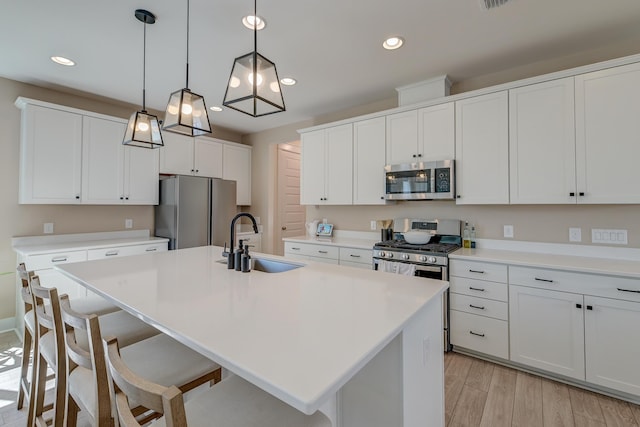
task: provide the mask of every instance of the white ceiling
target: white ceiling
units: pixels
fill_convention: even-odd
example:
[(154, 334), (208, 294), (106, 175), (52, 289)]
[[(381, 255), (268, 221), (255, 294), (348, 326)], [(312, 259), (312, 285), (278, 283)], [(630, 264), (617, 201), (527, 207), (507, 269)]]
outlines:
[[(298, 80), (298, 85), (282, 88), (288, 111), (260, 118), (253, 118), (229, 109), (209, 115), (212, 123), (244, 134), (302, 121), (316, 116), (396, 96), (395, 88), (447, 73), (454, 82), (546, 59), (559, 57), (637, 39), (640, 53), (640, 2), (636, 0), (514, 0), (501, 7), (487, 11), (480, 9), (478, 0), (405, 0), (385, 1), (363, 0), (258, 0), (258, 14), (266, 19), (268, 28), (258, 33), (258, 52), (276, 63), (280, 77), (291, 76)], [(0, 76), (47, 87), (65, 87), (136, 104), (142, 102), (142, 24), (134, 18), (134, 9), (147, 8), (157, 16), (157, 22), (147, 27), (147, 106), (163, 111), (171, 91), (184, 87), (186, 54), (186, 0), (54, 0), (4, 0), (0, 17)], [(252, 32), (242, 25), (241, 18), (254, 10), (252, 0), (191, 0), (190, 89), (204, 96), (208, 105), (221, 105), (233, 59), (252, 50)], [(385, 51), (380, 44), (390, 35), (400, 35), (406, 39), (405, 46), (397, 51)], [(75, 67), (63, 67), (48, 60), (53, 55), (66, 56), (78, 62)]]

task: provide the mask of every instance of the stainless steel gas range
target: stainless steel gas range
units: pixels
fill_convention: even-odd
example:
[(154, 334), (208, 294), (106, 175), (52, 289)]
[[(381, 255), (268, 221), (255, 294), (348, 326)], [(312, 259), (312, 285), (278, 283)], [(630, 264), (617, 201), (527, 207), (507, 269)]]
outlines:
[[(385, 269), (396, 263), (415, 266), (407, 271), (411, 272), (415, 276), (440, 280), (449, 280), (448, 259), (448, 254), (462, 247), (462, 240), (461, 236), (462, 224), (460, 220), (441, 220), (409, 219), (394, 219), (393, 231), (394, 239), (379, 242), (374, 245), (373, 252), (373, 270), (379, 270), (383, 265)], [(445, 351), (449, 351), (450, 347), (449, 334), (449, 294), (447, 290), (443, 299), (444, 327), (444, 345)], [(431, 235), (429, 242), (422, 244), (409, 244), (404, 237), (404, 233), (420, 231)]]

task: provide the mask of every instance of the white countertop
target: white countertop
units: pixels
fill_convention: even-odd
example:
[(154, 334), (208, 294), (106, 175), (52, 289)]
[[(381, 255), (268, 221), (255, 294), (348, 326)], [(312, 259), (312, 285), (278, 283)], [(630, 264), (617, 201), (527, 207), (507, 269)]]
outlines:
[(322, 245), (332, 245), (360, 249), (368, 249), (372, 250), (375, 243), (377, 243), (381, 240), (379, 238), (375, 239), (366, 237), (365, 238), (339, 235), (330, 238), (320, 238), (313, 236), (304, 235), (287, 238), (283, 238), (284, 242), (308, 243)]
[[(150, 254), (142, 257), (109, 259), (56, 266), (60, 271), (116, 303), (130, 312), (296, 408), (308, 414), (313, 413), (401, 331), (418, 312), (447, 288), (448, 282), (343, 267), (308, 261), (295, 263), (306, 265), (291, 271), (270, 274), (257, 271), (249, 273), (236, 272), (219, 263), (222, 248), (209, 246)], [(255, 257), (292, 261), (277, 256), (254, 254)]]
[(131, 230), (133, 231), (89, 233), (85, 233), (62, 235), (36, 236), (16, 237), (12, 239), (12, 246), (15, 251), (21, 255), (26, 256), (44, 254), (69, 250), (81, 250), (105, 248), (117, 246), (127, 246), (148, 243), (153, 243), (168, 242), (168, 239), (158, 237), (150, 236), (148, 230)]
[(473, 261), (492, 262), (531, 267), (536, 267), (588, 273), (621, 276), (621, 277), (640, 278), (640, 261), (580, 256), (576, 256), (519, 251), (488, 249), (468, 249), (462, 248), (448, 255), (450, 259), (463, 259)]

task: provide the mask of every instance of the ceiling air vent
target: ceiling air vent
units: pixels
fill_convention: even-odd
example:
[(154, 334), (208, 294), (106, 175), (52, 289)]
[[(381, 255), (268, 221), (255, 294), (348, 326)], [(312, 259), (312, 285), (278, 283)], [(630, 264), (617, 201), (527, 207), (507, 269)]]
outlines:
[(492, 9), (503, 5), (509, 1), (510, 0), (479, 0), (479, 4), (481, 8), (481, 9), (486, 10)]

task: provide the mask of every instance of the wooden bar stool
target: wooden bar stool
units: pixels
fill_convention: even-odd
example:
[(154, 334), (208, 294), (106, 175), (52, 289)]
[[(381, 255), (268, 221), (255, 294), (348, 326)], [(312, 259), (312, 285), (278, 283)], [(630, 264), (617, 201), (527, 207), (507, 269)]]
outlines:
[(117, 416), (121, 427), (141, 427), (130, 408), (130, 401), (137, 402), (165, 416), (153, 422), (152, 426), (190, 427), (286, 427), (331, 427), (331, 423), (325, 415), (318, 411), (312, 415), (307, 415), (295, 409), (237, 376), (232, 375), (209, 389), (185, 402), (180, 388), (157, 384), (148, 378), (140, 376), (131, 369), (118, 346), (117, 338), (111, 337), (106, 339), (106, 361), (113, 387)]
[[(101, 330), (102, 326), (97, 316), (78, 313), (73, 310), (66, 295), (62, 295), (60, 303), (66, 331), (65, 339), (68, 359), (68, 400), (67, 427), (76, 427), (79, 408), (88, 414), (94, 426), (110, 426), (114, 424), (111, 395), (107, 375)], [(184, 393), (203, 384), (220, 380), (220, 366), (164, 334), (160, 334), (124, 347), (122, 351), (123, 357), (134, 371), (142, 372), (149, 378), (160, 383), (177, 384)], [(77, 338), (87, 335), (89, 344), (86, 348)], [(139, 408), (134, 412), (138, 415), (149, 411), (145, 408)]]

